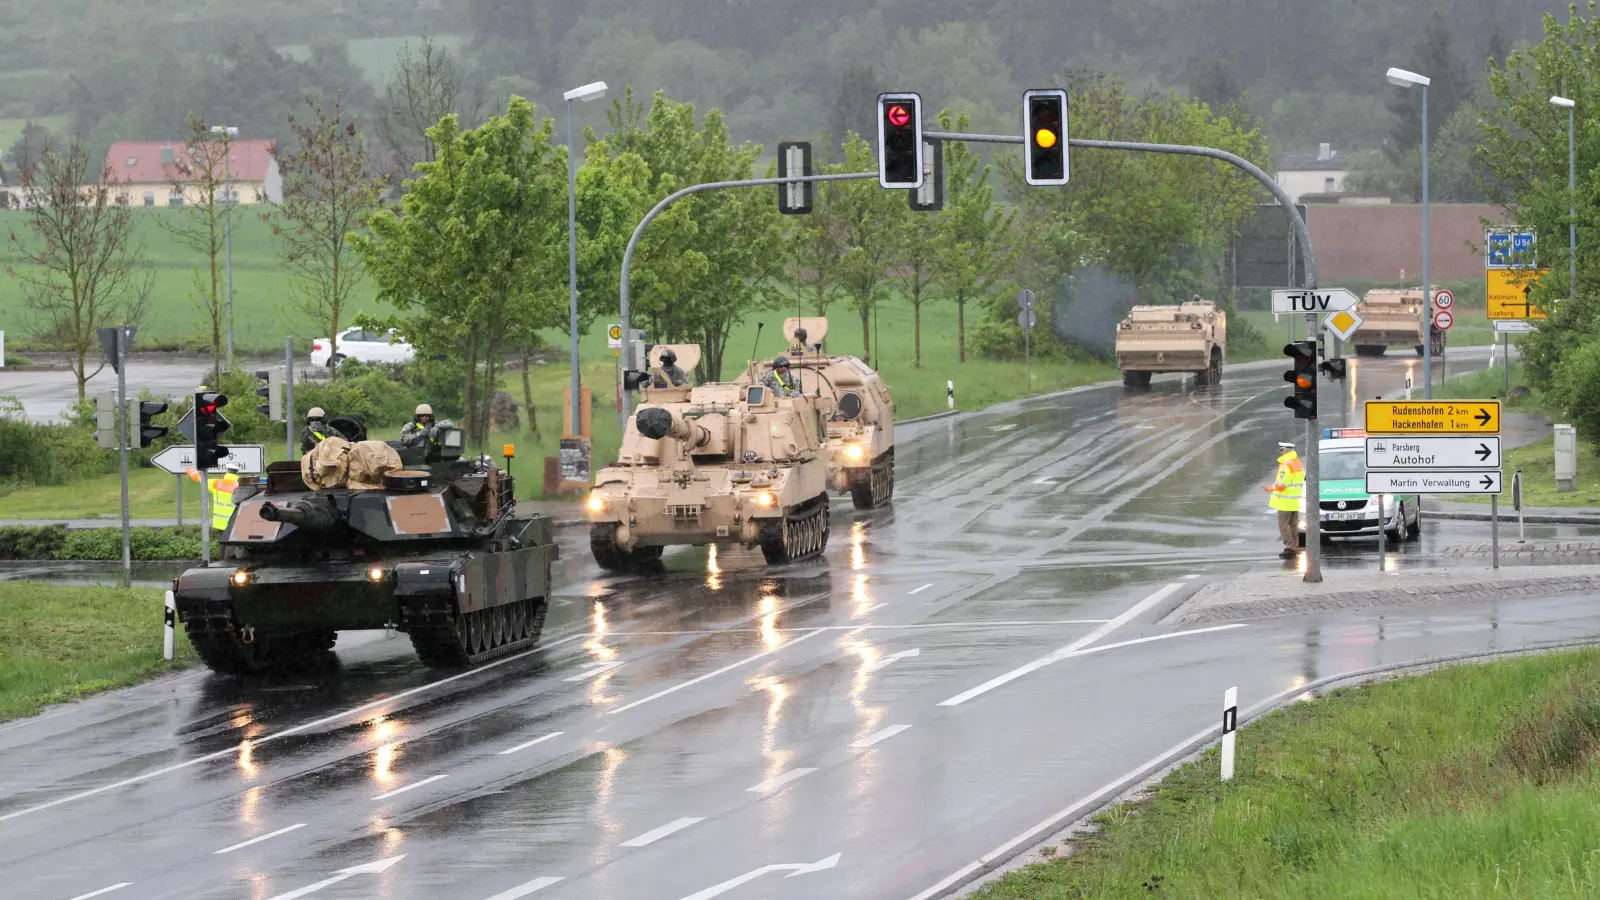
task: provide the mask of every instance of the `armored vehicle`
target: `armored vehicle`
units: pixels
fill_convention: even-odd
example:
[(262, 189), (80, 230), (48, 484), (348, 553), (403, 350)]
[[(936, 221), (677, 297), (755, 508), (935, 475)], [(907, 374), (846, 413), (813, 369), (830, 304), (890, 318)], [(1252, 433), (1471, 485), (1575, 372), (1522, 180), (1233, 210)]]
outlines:
[[(1413, 347), (1418, 356), (1423, 355), (1423, 324), (1420, 309), (1423, 304), (1423, 293), (1421, 289), (1377, 289), (1368, 292), (1356, 308), (1356, 312), (1363, 320), (1350, 340), (1358, 356), (1382, 356), (1390, 346)], [(1443, 352), (1444, 342), (1443, 332), (1434, 332), (1432, 352), (1437, 353)]]
[(462, 459), (463, 435), (459, 429), (443, 428), (424, 446), (402, 449), (396, 444), (329, 437), (299, 461), (269, 463), (263, 479), (237, 486), (235, 512), (219, 540), (220, 556), (212, 565), (188, 569), (173, 581), (177, 613), (201, 659), (214, 671), (236, 675), (307, 662), (332, 648), (339, 630), (378, 629), (407, 633), (420, 659), (432, 668), (469, 665), (533, 645), (541, 633), (550, 594), (552, 561), (557, 557), (552, 521), (546, 516), (517, 514), (513, 479), (487, 458)]
[(1176, 305), (1135, 306), (1118, 326), (1114, 353), (1126, 387), (1147, 388), (1154, 373), (1193, 372), (1198, 386), (1220, 384), (1226, 345), (1226, 313), (1211, 302), (1196, 296), (1191, 301)]
[[(829, 322), (823, 317), (792, 317), (785, 320), (782, 331), (790, 347), (786, 352), (798, 389), (817, 399), (826, 419), (829, 489), (850, 494), (855, 509), (871, 509), (891, 500), (894, 482), (894, 408), (890, 391), (878, 373), (857, 357), (827, 354), (824, 344)], [(757, 384), (772, 368), (772, 359), (753, 361), (736, 381), (742, 384)]]
[(617, 462), (599, 471), (587, 501), (591, 548), (598, 565), (609, 571), (631, 571), (660, 558), (664, 547), (728, 542), (760, 547), (768, 563), (782, 563), (822, 554), (828, 537), (826, 426), (816, 399), (778, 397), (761, 385), (711, 383), (706, 385), (642, 389), (639, 409), (628, 422)]

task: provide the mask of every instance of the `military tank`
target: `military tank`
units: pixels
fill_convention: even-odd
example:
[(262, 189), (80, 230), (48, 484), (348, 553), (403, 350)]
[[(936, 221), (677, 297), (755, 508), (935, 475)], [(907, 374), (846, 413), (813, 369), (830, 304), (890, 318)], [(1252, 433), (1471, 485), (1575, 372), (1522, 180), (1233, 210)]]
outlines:
[(1178, 305), (1133, 306), (1128, 316), (1118, 325), (1115, 342), (1115, 356), (1126, 386), (1139, 389), (1148, 388), (1154, 374), (1180, 372), (1194, 374), (1197, 387), (1221, 383), (1226, 346), (1226, 312), (1196, 295), (1193, 299)]
[(701, 386), (643, 387), (638, 411), (628, 420), (617, 462), (599, 471), (586, 502), (591, 527), (590, 544), (596, 562), (609, 572), (636, 571), (659, 559), (667, 546), (731, 543), (760, 548), (768, 564), (780, 564), (816, 556), (824, 552), (828, 538), (826, 423), (815, 397), (779, 398), (760, 384), (710, 383)]
[[(1422, 288), (1407, 289), (1375, 289), (1367, 292), (1356, 308), (1356, 312), (1363, 320), (1349, 341), (1358, 356), (1372, 357), (1384, 355), (1389, 347), (1412, 347), (1418, 356), (1424, 355), (1423, 340), (1424, 327), (1420, 312), (1424, 301)], [(1444, 351), (1444, 332), (1434, 330), (1432, 334), (1432, 353), (1438, 354)], [(1429, 314), (1436, 312), (1436, 308), (1430, 308)]]
[(413, 448), (377, 441), (350, 443), (336, 436), (323, 441), (300, 461), (270, 463), (262, 479), (241, 482), (235, 493), (236, 509), (219, 540), (217, 561), (182, 572), (172, 583), (178, 615), (201, 660), (218, 673), (243, 674), (306, 663), (332, 649), (339, 630), (380, 629), (406, 633), (423, 664), (436, 668), (468, 666), (534, 645), (547, 613), (552, 563), (558, 556), (550, 517), (517, 514), (513, 478), (488, 458), (464, 459), (461, 429), (441, 428), (425, 446)]
[[(879, 373), (857, 357), (827, 354), (824, 346), (829, 322), (823, 317), (790, 317), (783, 322), (783, 333), (790, 346), (786, 353), (800, 390), (820, 401), (826, 420), (829, 489), (850, 495), (855, 509), (872, 509), (892, 500), (894, 481), (894, 409), (892, 395)], [(752, 362), (736, 382), (754, 385), (772, 369), (771, 359)]]

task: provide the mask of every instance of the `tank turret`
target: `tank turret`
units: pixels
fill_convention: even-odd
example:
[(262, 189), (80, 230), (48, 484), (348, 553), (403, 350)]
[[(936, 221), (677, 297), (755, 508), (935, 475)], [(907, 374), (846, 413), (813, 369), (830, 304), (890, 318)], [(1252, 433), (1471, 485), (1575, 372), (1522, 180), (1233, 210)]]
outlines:
[(342, 521), (336, 508), (306, 500), (296, 500), (277, 505), (267, 501), (262, 502), (259, 511), (260, 518), (267, 521), (293, 524), (305, 529), (317, 531), (331, 530)]

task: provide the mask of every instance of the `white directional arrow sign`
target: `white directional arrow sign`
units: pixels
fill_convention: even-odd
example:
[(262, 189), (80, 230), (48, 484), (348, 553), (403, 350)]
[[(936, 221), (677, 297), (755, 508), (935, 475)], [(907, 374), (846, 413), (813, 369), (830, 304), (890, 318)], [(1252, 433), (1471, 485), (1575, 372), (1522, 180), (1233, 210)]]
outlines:
[(1286, 313), (1293, 314), (1323, 313), (1354, 308), (1358, 302), (1357, 296), (1348, 290), (1341, 288), (1327, 289), (1296, 289), (1276, 290), (1272, 291), (1272, 312), (1282, 314)]
[(309, 895), (330, 886), (358, 875), (373, 874), (380, 874), (404, 858), (405, 853), (369, 863), (340, 870), (334, 876), (319, 882), (271, 898), (271, 900), (292, 900)]
[(836, 853), (814, 863), (794, 864), (777, 864), (764, 866), (686, 897), (682, 900), (708, 900), (772, 872), (789, 871), (787, 878), (833, 868), (839, 862), (841, 854)]
[[(265, 445), (228, 445), (229, 454), (220, 461), (218, 466), (209, 470), (210, 474), (222, 474), (229, 463), (238, 463), (242, 474), (258, 474), (264, 470)], [(152, 465), (174, 475), (185, 475), (194, 465), (196, 450), (195, 446), (174, 445), (165, 448), (151, 458)]]
[(865, 667), (863, 673), (873, 673), (886, 667), (901, 659), (920, 656), (920, 648), (913, 648), (908, 650), (898, 652), (885, 657)]
[(1499, 470), (1479, 471), (1368, 471), (1366, 479), (1366, 491), (1370, 494), (1502, 494), (1502, 474)]
[(1472, 468), (1499, 469), (1501, 465), (1501, 444), (1499, 436), (1472, 437), (1467, 436), (1407, 437), (1403, 436), (1369, 437), (1366, 441), (1366, 465), (1372, 469), (1426, 470)]

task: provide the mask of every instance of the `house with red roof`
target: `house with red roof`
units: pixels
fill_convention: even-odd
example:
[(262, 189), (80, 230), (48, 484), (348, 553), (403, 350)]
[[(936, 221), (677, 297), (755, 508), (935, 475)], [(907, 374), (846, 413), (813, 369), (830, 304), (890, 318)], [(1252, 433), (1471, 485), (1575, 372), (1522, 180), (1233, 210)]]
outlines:
[[(189, 163), (189, 147), (182, 142), (166, 141), (125, 141), (111, 144), (106, 160), (106, 170), (112, 178), (124, 185), (118, 192), (118, 201), (136, 206), (179, 206), (204, 201), (203, 191), (195, 184)], [(274, 142), (267, 140), (233, 140), (231, 144), (226, 168), (233, 185), (234, 198), (239, 204), (278, 203), (282, 202), (282, 176), (272, 151)]]

